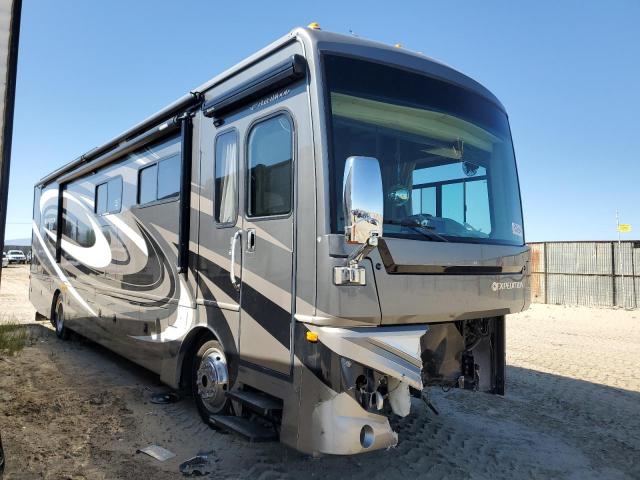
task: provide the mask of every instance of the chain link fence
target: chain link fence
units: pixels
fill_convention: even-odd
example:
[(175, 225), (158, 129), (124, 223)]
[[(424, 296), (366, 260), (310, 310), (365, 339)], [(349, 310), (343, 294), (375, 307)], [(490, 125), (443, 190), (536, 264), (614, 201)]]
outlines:
[(617, 241), (599, 241), (597, 242), (538, 242), (530, 243), (532, 260), (531, 273), (532, 302), (554, 304), (612, 307), (620, 307), (634, 309), (640, 305), (640, 241), (624, 241), (619, 245)]

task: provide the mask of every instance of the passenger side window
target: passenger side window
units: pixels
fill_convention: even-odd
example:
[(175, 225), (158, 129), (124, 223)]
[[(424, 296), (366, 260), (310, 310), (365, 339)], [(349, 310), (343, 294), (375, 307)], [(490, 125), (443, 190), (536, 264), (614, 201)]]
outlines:
[(180, 179), (181, 171), (180, 158), (177, 154), (173, 156), (162, 160), (154, 164), (141, 169), (139, 174), (138, 195), (138, 204), (144, 204), (176, 196), (179, 192), (180, 188)]
[(178, 155), (162, 160), (158, 164), (158, 179), (157, 196), (159, 200), (173, 196), (179, 193), (180, 187), (180, 158)]
[(247, 216), (252, 217), (260, 217), (287, 214), (291, 212), (292, 198), (292, 124), (290, 119), (285, 113), (266, 120), (255, 125), (249, 134), (248, 153), (249, 178)]
[(141, 169), (139, 174), (138, 197), (138, 204), (144, 204), (157, 200), (157, 173), (158, 167), (156, 163), (154, 165)]
[(95, 214), (102, 215), (116, 213), (120, 212), (122, 199), (122, 178), (118, 176), (104, 183), (97, 185), (95, 197)]
[(235, 224), (237, 216), (238, 166), (238, 145), (237, 133), (234, 131), (229, 131), (218, 136), (215, 143), (215, 200), (214, 205), (216, 222), (222, 224)]
[(97, 215), (104, 215), (107, 211), (107, 183), (103, 183), (96, 187), (96, 198), (95, 205)]
[(122, 194), (122, 177), (118, 177), (111, 180), (107, 183), (108, 187), (108, 193), (107, 191), (108, 199), (108, 204), (107, 209), (109, 213), (115, 213), (120, 212), (121, 208)]

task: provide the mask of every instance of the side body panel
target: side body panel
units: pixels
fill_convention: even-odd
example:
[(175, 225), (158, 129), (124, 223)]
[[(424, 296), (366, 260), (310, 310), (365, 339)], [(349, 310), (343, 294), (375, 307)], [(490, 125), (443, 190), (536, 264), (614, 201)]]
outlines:
[[(43, 192), (42, 187), (35, 187), (34, 192), (33, 218), (32, 229), (32, 259), (30, 267), (30, 276), (29, 297), (37, 312), (46, 317), (50, 317), (51, 301), (51, 285), (52, 281), (47, 265), (51, 265), (44, 250), (49, 248), (47, 244), (43, 244), (39, 239), (42, 235), (43, 229), (43, 223), (46, 217), (41, 211), (40, 204)], [(55, 255), (55, 244), (52, 250), (48, 250), (50, 254)], [(57, 216), (57, 207), (51, 209)]]
[[(37, 304), (51, 303), (56, 287), (60, 283), (67, 307), (65, 311), (67, 325), (72, 329), (154, 371), (165, 375), (169, 383), (176, 382), (175, 363), (181, 340), (191, 327), (194, 319), (193, 275), (179, 275), (176, 268), (177, 258), (179, 204), (176, 187), (175, 192), (164, 198), (143, 202), (138, 199), (139, 174), (142, 169), (167, 159), (180, 157), (180, 137), (174, 133), (103, 168), (89, 176), (81, 178), (63, 186), (59, 228), (48, 219), (56, 209), (58, 184), (48, 185), (41, 195), (38, 206), (41, 219), (37, 232), (34, 221), (34, 239), (37, 270), (42, 269), (52, 286)], [(113, 180), (120, 184), (108, 212), (97, 212), (97, 187)], [(59, 242), (59, 263), (56, 262), (55, 242)], [(181, 315), (179, 304), (183, 304), (188, 311)], [(171, 363), (164, 368), (163, 363), (168, 357)]]

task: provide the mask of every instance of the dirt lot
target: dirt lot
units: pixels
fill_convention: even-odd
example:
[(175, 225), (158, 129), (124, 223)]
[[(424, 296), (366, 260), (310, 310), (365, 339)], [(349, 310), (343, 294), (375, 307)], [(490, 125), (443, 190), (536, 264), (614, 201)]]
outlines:
[[(417, 401), (414, 405), (415, 415), (398, 423), (400, 442), (395, 449), (352, 457), (311, 459), (276, 443), (249, 445), (240, 438), (214, 431), (201, 423), (189, 398), (167, 407), (149, 403), (150, 394), (164, 389), (154, 375), (90, 342), (77, 339), (67, 342), (58, 341), (46, 322), (34, 322), (34, 312), (27, 300), (28, 270), (24, 267), (11, 267), (3, 271), (0, 317), (12, 316), (30, 325), (30, 344), (17, 356), (0, 360), (0, 427), (7, 457), (6, 479), (52, 479), (181, 478), (177, 465), (201, 451), (213, 451), (214, 471), (210, 478), (387, 478), (572, 478), (640, 478), (640, 312), (535, 305), (530, 311), (508, 318), (508, 392), (504, 398), (462, 391), (434, 392), (434, 402), (442, 413), (436, 417)], [(163, 463), (135, 451), (150, 444), (159, 444), (177, 455)]]

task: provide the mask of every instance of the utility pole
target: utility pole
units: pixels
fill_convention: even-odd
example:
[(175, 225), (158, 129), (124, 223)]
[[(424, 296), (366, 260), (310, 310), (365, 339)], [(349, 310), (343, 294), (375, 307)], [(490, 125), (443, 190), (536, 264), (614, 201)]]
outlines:
[[(4, 242), (9, 182), (15, 97), (20, 25), (22, 0), (0, 0), (0, 53), (7, 57), (0, 57), (0, 133), (1, 137), (0, 142), (0, 250), (4, 249)], [(0, 282), (1, 278), (2, 268), (0, 263)]]

